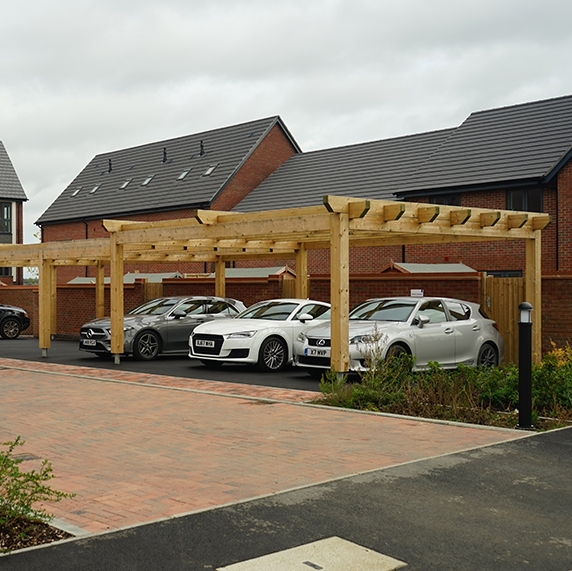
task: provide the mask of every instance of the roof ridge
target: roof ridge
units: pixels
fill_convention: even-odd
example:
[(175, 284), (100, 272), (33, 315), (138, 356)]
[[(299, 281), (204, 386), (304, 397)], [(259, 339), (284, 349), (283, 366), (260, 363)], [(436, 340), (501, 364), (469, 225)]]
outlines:
[(467, 118), (463, 123), (468, 120), (471, 116), (479, 114), (487, 113), (491, 112), (523, 107), (536, 105), (553, 101), (557, 101), (567, 99), (572, 99), (572, 95), (563, 95), (560, 96), (532, 101), (502, 106), (479, 110), (471, 112)]

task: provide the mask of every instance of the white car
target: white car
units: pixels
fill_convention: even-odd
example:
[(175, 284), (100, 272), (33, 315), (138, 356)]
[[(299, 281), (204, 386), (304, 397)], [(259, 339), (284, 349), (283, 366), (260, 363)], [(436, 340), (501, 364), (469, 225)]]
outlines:
[(268, 371), (278, 371), (293, 360), (293, 343), (299, 333), (314, 324), (316, 320), (330, 320), (330, 304), (318, 301), (298, 299), (275, 299), (260, 302), (255, 304), (231, 320), (201, 324), (195, 328), (189, 339), (189, 357), (199, 359), (204, 365), (213, 367), (228, 363), (256, 364), (262, 369)]
[[(503, 359), (504, 343), (496, 323), (487, 317), (478, 304), (455, 299), (426, 297), (397, 297), (366, 300), (350, 311), (349, 322), (349, 371), (363, 371), (367, 369), (373, 353), (380, 359), (405, 353), (414, 356), (414, 370), (425, 370), (430, 362), (437, 362), (444, 368), (454, 368), (462, 363), (468, 366), (497, 366)], [(306, 368), (309, 373), (319, 373), (330, 368), (330, 351), (331, 331), (329, 322), (311, 328), (299, 334), (295, 342), (294, 365)]]

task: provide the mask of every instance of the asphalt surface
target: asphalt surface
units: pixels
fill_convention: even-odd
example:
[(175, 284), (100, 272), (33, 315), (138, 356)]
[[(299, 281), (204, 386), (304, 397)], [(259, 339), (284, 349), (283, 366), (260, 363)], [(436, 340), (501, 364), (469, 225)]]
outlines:
[(162, 375), (236, 383), (319, 392), (319, 382), (305, 372), (292, 367), (287, 367), (281, 371), (271, 373), (260, 371), (253, 367), (242, 365), (225, 365), (219, 369), (209, 369), (195, 359), (191, 359), (187, 356), (161, 356), (153, 361), (139, 361), (131, 357), (122, 357), (119, 366), (111, 359), (103, 359), (93, 354), (79, 350), (77, 341), (52, 340), (47, 359), (43, 357), (36, 337), (21, 336), (14, 340), (0, 339), (0, 357), (30, 361), (106, 369), (122, 370), (132, 372)]
[[(570, 428), (510, 442), (401, 465), (298, 490), (173, 518), (167, 520), (18, 553), (0, 559), (0, 568), (12, 571), (119, 570), (196, 570), (215, 569), (333, 536), (339, 537), (406, 563), (406, 570), (472, 571), (495, 570), (571, 571), (572, 565), (572, 432)], [(310, 561), (289, 569), (320, 569), (319, 561)]]

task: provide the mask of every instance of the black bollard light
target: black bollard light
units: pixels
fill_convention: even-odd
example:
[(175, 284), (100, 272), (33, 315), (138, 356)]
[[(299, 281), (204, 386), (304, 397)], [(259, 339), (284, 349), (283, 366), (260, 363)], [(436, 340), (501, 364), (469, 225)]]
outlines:
[(532, 305), (528, 302), (524, 302), (519, 305), (520, 316), (519, 327), (519, 422), (517, 427), (521, 429), (532, 429), (532, 340), (532, 324), (531, 313), (533, 309)]

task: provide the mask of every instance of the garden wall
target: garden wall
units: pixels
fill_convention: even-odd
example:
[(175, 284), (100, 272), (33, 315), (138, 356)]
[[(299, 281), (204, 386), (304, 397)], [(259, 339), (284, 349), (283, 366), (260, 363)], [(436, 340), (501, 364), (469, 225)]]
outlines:
[[(458, 298), (479, 303), (481, 298), (481, 274), (436, 274), (414, 275), (390, 274), (378, 275), (366, 274), (350, 276), (350, 307), (368, 298), (396, 295), (410, 295), (412, 289), (423, 290), (425, 295), (435, 295)], [(558, 346), (564, 346), (572, 341), (572, 275), (549, 275), (543, 277), (542, 328), (543, 337), (542, 348), (543, 354), (551, 349), (551, 341)], [(58, 289), (57, 320), (57, 337), (77, 339), (80, 326), (95, 316), (95, 285), (59, 285)], [(227, 296), (242, 300), (248, 306), (260, 300), (282, 297), (282, 280), (274, 275), (263, 279), (244, 278), (227, 280), (226, 289)], [(25, 334), (38, 336), (38, 286), (0, 286), (0, 303), (19, 306), (27, 310), (32, 322)], [(167, 279), (163, 284), (164, 295), (214, 295), (215, 286), (213, 278)], [(129, 310), (145, 301), (145, 283), (141, 280), (124, 286), (125, 311)], [(330, 300), (330, 275), (312, 275), (310, 281), (310, 298), (326, 301)], [(109, 286), (105, 286), (105, 314), (110, 315)], [(5, 353), (5, 345), (0, 342), (0, 353)]]

